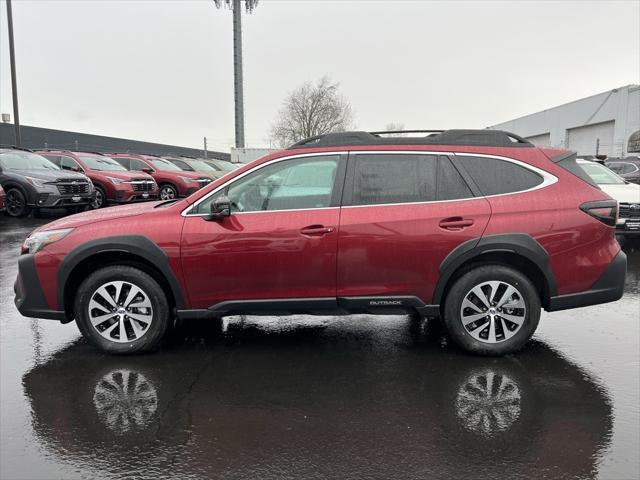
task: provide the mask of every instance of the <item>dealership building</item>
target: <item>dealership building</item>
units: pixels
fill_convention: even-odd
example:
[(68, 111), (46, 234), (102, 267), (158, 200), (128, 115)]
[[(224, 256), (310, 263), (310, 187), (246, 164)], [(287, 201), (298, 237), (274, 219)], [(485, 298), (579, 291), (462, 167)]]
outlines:
[(578, 152), (579, 155), (606, 155), (610, 157), (640, 156), (640, 85), (628, 85), (545, 110), (495, 125), (488, 128), (510, 131), (524, 137), (536, 145), (567, 148)]

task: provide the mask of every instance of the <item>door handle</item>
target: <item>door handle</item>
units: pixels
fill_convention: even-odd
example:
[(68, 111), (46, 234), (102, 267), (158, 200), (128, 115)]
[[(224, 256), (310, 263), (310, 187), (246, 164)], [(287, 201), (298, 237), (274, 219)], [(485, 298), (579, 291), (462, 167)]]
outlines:
[(465, 219), (461, 217), (451, 217), (443, 219), (439, 222), (439, 226), (444, 229), (451, 230), (461, 230), (468, 227), (472, 226), (475, 222), (471, 219)]
[(333, 227), (329, 227), (322, 225), (313, 225), (302, 228), (299, 232), (303, 235), (310, 236), (322, 236), (331, 233), (335, 230)]

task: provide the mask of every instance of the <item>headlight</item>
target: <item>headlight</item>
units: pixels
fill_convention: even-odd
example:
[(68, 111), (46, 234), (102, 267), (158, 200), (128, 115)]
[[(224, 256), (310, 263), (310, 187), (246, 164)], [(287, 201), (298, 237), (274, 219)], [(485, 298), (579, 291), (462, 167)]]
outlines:
[(191, 178), (187, 177), (180, 176), (179, 178), (185, 183), (189, 183), (196, 182), (197, 184), (197, 181)]
[(107, 178), (115, 185), (119, 185), (123, 183), (124, 183), (124, 181), (120, 179), (108, 176)]
[(42, 180), (35, 178), (27, 176), (24, 177), (34, 186), (38, 188), (43, 188), (45, 182)]
[(24, 242), (22, 246), (22, 254), (30, 253), (33, 254), (41, 250), (44, 246), (58, 241), (62, 239), (74, 230), (74, 228), (68, 228), (66, 229), (51, 230), (45, 231), (41, 231), (31, 234)]

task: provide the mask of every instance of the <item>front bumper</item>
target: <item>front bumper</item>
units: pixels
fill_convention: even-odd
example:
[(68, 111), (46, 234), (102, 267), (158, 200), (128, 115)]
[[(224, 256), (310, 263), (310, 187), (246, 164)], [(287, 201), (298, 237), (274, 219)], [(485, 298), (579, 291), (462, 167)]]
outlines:
[(640, 217), (638, 218), (620, 218), (616, 226), (616, 235), (631, 236), (640, 235)]
[(626, 275), (627, 261), (626, 255), (621, 249), (616, 256), (606, 269), (590, 289), (586, 291), (570, 294), (551, 297), (548, 311), (556, 311), (587, 306), (611, 302), (618, 300), (623, 296)]
[(67, 321), (66, 315), (64, 311), (59, 311), (51, 310), (46, 301), (37, 273), (35, 265), (35, 259), (33, 254), (26, 254), (20, 256), (18, 260), (18, 275), (14, 285), (15, 298), (14, 302), (19, 312), (24, 316), (34, 318), (38, 318), (59, 320), (63, 322)]
[(136, 192), (128, 190), (116, 190), (116, 194), (114, 199), (109, 202), (121, 204), (126, 203), (146, 201), (156, 200), (158, 198), (158, 194), (157, 190), (148, 192)]
[(44, 192), (45, 193), (38, 193), (32, 205), (30, 205), (39, 208), (56, 208), (87, 205), (91, 203), (95, 198), (95, 192), (89, 195), (85, 194), (81, 195), (65, 195), (48, 193)]

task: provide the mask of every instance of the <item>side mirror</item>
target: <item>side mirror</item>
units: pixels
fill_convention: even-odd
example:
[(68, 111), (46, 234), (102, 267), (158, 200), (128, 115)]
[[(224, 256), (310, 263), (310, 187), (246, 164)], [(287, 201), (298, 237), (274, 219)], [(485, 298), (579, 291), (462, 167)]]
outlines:
[(84, 171), (80, 168), (76, 166), (71, 166), (70, 169), (72, 171), (77, 172), (81, 172)]
[(218, 221), (230, 216), (231, 212), (231, 202), (229, 198), (225, 196), (220, 196), (213, 201), (211, 205), (211, 212), (203, 218), (208, 221)]
[(154, 170), (150, 168), (146, 167), (148, 168), (144, 168), (143, 167), (142, 172), (149, 174), (150, 174), (154, 173)]

